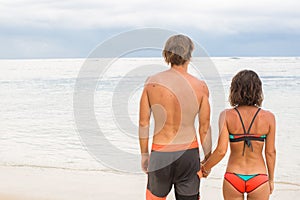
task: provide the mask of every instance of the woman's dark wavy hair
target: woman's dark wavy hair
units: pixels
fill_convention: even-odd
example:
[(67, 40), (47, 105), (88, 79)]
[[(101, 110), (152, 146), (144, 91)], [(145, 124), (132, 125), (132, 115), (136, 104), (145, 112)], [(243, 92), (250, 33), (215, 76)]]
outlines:
[(233, 78), (231, 83), (229, 99), (231, 106), (261, 106), (263, 99), (262, 83), (259, 77), (254, 71), (250, 70), (243, 70), (236, 74)]

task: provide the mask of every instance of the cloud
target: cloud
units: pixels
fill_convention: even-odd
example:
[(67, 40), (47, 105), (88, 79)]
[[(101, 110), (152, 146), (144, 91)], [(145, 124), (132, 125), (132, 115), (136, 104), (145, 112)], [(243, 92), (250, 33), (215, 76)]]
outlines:
[(300, 1), (296, 0), (254, 0), (245, 2), (240, 0), (212, 0), (208, 1), (200, 0), (186, 0), (182, 1), (160, 0), (68, 0), (61, 1), (55, 0), (1, 0), (0, 9), (0, 58), (26, 58), (49, 57), (84, 57), (99, 43), (117, 33), (135, 28), (148, 27), (166, 28), (189, 35), (203, 44), (211, 55), (231, 55), (235, 56), (242, 55), (295, 55), (299, 52), (300, 40)]
[(171, 28), (181, 27), (192, 28), (216, 34), (236, 34), (246, 32), (262, 32), (281, 31), (286, 32), (293, 31), (300, 32), (300, 2), (296, 0), (287, 0), (283, 1), (273, 0), (255, 0), (246, 2), (238, 0), (232, 0), (222, 1), (218, 0), (204, 1), (187, 0), (178, 2), (169, 0), (162, 1), (160, 0), (128, 0), (124, 1), (116, 0), (78, 0), (60, 1), (56, 0), (50, 1), (46, 0), (36, 1), (4, 0), (1, 4), (0, 9), (0, 24), (8, 26), (38, 27), (42, 28), (77, 29), (94, 29), (132, 27), (154, 26), (158, 27)]

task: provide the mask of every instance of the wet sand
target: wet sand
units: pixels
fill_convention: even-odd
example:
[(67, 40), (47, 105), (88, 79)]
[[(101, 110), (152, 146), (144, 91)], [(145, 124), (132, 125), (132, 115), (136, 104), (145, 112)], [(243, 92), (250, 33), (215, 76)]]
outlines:
[[(129, 199), (134, 200), (141, 200), (146, 199), (144, 195), (146, 184), (146, 176), (141, 174), (124, 174), (100, 171), (84, 171), (42, 168), (18, 167), (2, 167), (0, 169), (0, 176), (1, 180), (0, 185), (0, 200), (84, 200), (96, 200), (100, 199), (107, 200)], [(207, 200), (216, 199), (222, 199), (222, 179), (210, 178), (206, 179), (202, 179), (201, 188), (201, 199)], [(276, 183), (274, 192), (270, 199), (276, 200), (289, 199), (297, 199), (300, 195), (300, 186), (296, 185), (281, 183)], [(175, 199), (172, 191), (167, 199), (170, 200)]]

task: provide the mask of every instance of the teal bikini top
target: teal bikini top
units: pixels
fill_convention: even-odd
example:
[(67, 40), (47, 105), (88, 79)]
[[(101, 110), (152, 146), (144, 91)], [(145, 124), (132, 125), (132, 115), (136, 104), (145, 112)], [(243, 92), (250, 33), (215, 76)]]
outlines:
[(244, 156), (245, 149), (246, 145), (253, 151), (253, 147), (251, 142), (252, 140), (264, 142), (267, 136), (266, 134), (262, 135), (263, 134), (250, 134), (250, 131), (254, 122), (256, 117), (261, 109), (259, 107), (253, 118), (248, 129), (248, 131), (246, 131), (246, 129), (240, 113), (237, 108), (234, 108), (237, 112), (239, 116), (244, 132), (244, 134), (235, 134), (229, 133), (229, 136), (230, 142), (235, 142), (244, 141), (243, 156)]

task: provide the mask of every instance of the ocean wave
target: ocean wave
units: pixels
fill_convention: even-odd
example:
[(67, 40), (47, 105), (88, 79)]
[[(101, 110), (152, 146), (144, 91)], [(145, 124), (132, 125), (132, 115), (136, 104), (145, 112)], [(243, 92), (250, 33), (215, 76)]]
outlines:
[(24, 168), (30, 168), (47, 169), (51, 169), (66, 170), (75, 171), (92, 172), (105, 172), (121, 174), (126, 174), (128, 173), (121, 172), (117, 170), (105, 168), (105, 169), (98, 168), (100, 169), (93, 168), (89, 169), (90, 168), (85, 168), (67, 167), (52, 166), (44, 165), (40, 165), (22, 164), (0, 164), (1, 167), (7, 167)]

